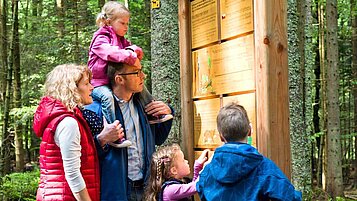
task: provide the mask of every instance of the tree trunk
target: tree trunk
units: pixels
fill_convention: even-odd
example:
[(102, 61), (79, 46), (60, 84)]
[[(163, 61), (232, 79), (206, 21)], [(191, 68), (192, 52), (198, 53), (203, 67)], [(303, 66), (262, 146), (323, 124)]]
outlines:
[(29, 143), (31, 139), (31, 133), (32, 125), (30, 125), (30, 120), (29, 120), (27, 121), (26, 122), (24, 131), (25, 135), (24, 144), (25, 146), (24, 151), (25, 149), (25, 153), (24, 155), (26, 156), (27, 160), (25, 161), (30, 162), (32, 161), (32, 159), (30, 147), (30, 143)]
[(98, 8), (101, 9), (105, 3), (105, 0), (98, 0)]
[(316, 80), (314, 73), (314, 67), (315, 55), (314, 49), (316, 46), (316, 42), (314, 42), (313, 38), (315, 30), (317, 30), (313, 24), (312, 9), (311, 11), (312, 4), (312, 0), (305, 0), (305, 5), (301, 4), (306, 17), (302, 18), (304, 22), (304, 43), (301, 43), (304, 50), (304, 63), (302, 64), (305, 68), (304, 91), (304, 103), (305, 101), (304, 110), (304, 117), (306, 126), (305, 145), (304, 154), (303, 154), (306, 158), (302, 159), (305, 164), (305, 171), (310, 173), (305, 175), (305, 177), (301, 177), (301, 183), (304, 187), (302, 190), (304, 195), (307, 195), (311, 193), (313, 180), (312, 177), (312, 144), (310, 138), (314, 133), (313, 130), (313, 122), (312, 122), (314, 110), (313, 109), (313, 104), (315, 99), (313, 91), (313, 80)]
[(167, 142), (180, 142), (181, 140), (180, 126), (181, 122), (180, 97), (180, 84), (179, 45), (178, 22), (178, 1), (166, 0), (161, 0), (161, 7), (156, 9), (152, 9), (151, 14), (151, 35), (152, 41), (151, 45), (152, 67), (152, 91), (155, 98), (166, 102), (169, 100), (175, 111), (175, 117), (173, 125), (171, 129), (171, 133)]
[(326, 108), (326, 79), (325, 56), (325, 35), (324, 6), (321, 1), (318, 1), (318, 12), (319, 32), (319, 55), (320, 61), (319, 59), (320, 69), (320, 83), (321, 87), (320, 100), (321, 119), (320, 119), (322, 127), (321, 131), (323, 131), (318, 139), (319, 143), (317, 145), (319, 151), (318, 158), (318, 163), (317, 167), (318, 167), (317, 174), (318, 176), (317, 180), (318, 185), (320, 182), (324, 190), (327, 184), (322, 182), (327, 180), (325, 179), (326, 171), (326, 160), (325, 147), (326, 127), (327, 123), (326, 116), (327, 111)]
[(310, 160), (311, 146), (309, 142), (309, 136), (310, 132), (307, 131), (306, 114), (306, 105), (312, 105), (308, 103), (304, 103), (307, 101), (305, 90), (306, 90), (305, 77), (310, 76), (306, 74), (305, 65), (305, 37), (306, 15), (305, 4), (298, 3), (296, 0), (288, 0), (288, 29), (289, 73), (289, 79), (290, 87), (289, 85), (290, 107), (290, 129), (292, 160), (292, 179), (295, 186), (304, 192), (306, 196), (311, 186), (311, 162)]
[(332, 197), (343, 196), (342, 162), (340, 132), (340, 120), (339, 116), (340, 112), (339, 105), (339, 77), (338, 64), (339, 62), (337, 28), (337, 0), (326, 0), (326, 13), (328, 14), (326, 20), (326, 36), (327, 78), (326, 82), (327, 86), (327, 116), (328, 114), (327, 123), (327, 136), (326, 140), (327, 150), (327, 177), (326, 190)]
[[(146, 25), (145, 26), (147, 29), (142, 33), (144, 36), (145, 40), (145, 44), (142, 45), (142, 48), (143, 47), (145, 56), (143, 60), (147, 64), (144, 68), (144, 70), (146, 70), (151, 73), (148, 73), (147, 76), (147, 80), (145, 83), (149, 91), (152, 91), (151, 72), (151, 59), (152, 61), (151, 54), (151, 30), (150, 32), (151, 24), (151, 18), (146, 16), (148, 16), (150, 15), (151, 2), (149, 1), (144, 0), (145, 7), (144, 12), (146, 13), (145, 15), (145, 19), (142, 19), (142, 23)], [(146, 50), (148, 50), (148, 51), (144, 51)]]
[[(7, 15), (4, 3), (4, 1), (1, 1), (1, 37), (1, 56), (2, 60), (1, 67), (1, 80), (0, 84), (1, 88), (0, 99), (1, 105), (3, 105), (5, 97), (6, 89), (6, 84), (7, 56), (7, 39), (6, 34), (7, 30), (6, 23), (6, 15)], [(2, 115), (3, 113), (3, 108), (1, 108), (1, 121), (3, 117)]]
[(124, 3), (125, 7), (129, 9), (129, 4), (128, 0), (124, 0)]
[(39, 0), (32, 0), (32, 16), (38, 16), (38, 10), (39, 4)]
[(28, 20), (29, 14), (29, 10), (30, 0), (26, 0), (26, 5), (24, 9), (24, 15), (25, 21), (24, 19), (25, 23), (24, 21), (25, 25), (25, 29), (27, 32), (28, 28), (28, 24), (29, 22)]
[(42, 16), (43, 10), (43, 0), (38, 0), (38, 16)]
[(80, 58), (79, 41), (79, 23), (78, 0), (76, 0), (72, 3), (74, 3), (74, 22), (74, 53), (73, 51), (74, 60), (77, 64), (78, 63), (80, 62)]
[[(355, 0), (350, 0), (351, 17), (352, 33), (352, 72), (353, 80), (352, 91), (354, 99), (354, 125), (356, 126), (357, 124), (357, 72), (357, 9), (356, 11), (357, 5), (357, 1)], [(354, 147), (355, 153), (355, 158), (354, 160), (352, 169), (354, 169), (354, 176), (353, 174), (354, 180), (354, 187), (357, 187), (357, 156), (356, 158), (357, 152), (357, 137), (355, 137)], [(357, 127), (355, 127), (354, 132), (355, 133), (357, 133)]]
[(56, 12), (58, 17), (57, 20), (57, 24), (58, 34), (59, 38), (63, 38), (65, 34), (65, 23), (64, 25), (65, 17), (64, 8), (64, 4), (63, 0), (57, 0), (56, 3)]
[[(321, 171), (322, 169), (322, 157), (320, 157), (321, 149), (320, 151), (321, 138), (320, 117), (319, 112), (321, 108), (320, 106), (321, 102), (321, 98), (320, 92), (321, 88), (321, 84), (320, 79), (321, 81), (320, 59), (318, 44), (316, 44), (315, 47), (315, 67), (314, 71), (316, 80), (314, 85), (315, 87), (315, 92), (313, 106), (313, 131), (315, 135), (315, 141), (313, 141), (312, 157), (313, 157), (312, 167), (313, 173), (313, 179), (316, 175), (316, 186), (318, 187), (322, 187)], [(317, 43), (320, 43), (318, 38)], [(318, 153), (315, 153), (315, 149), (316, 151)]]
[(304, 62), (301, 64), (304, 65), (305, 70), (304, 89), (304, 98), (305, 102), (304, 109), (304, 117), (306, 126), (305, 145), (305, 161), (310, 165), (305, 165), (305, 170), (311, 173), (305, 177), (303, 182), (305, 195), (310, 194), (312, 185), (312, 168), (311, 162), (312, 154), (311, 156), (312, 145), (309, 139), (312, 134), (313, 136), (313, 123), (310, 121), (313, 117), (313, 110), (312, 103), (314, 102), (313, 85), (313, 80), (315, 79), (313, 70), (314, 68), (314, 53), (313, 48), (316, 47), (312, 40), (314, 31), (312, 12), (311, 10), (312, 2), (311, 0), (305, 0), (305, 5), (301, 5), (302, 9), (305, 14), (304, 18), (301, 18), (304, 23), (304, 33), (306, 34), (299, 36), (304, 38), (304, 42), (299, 49), (304, 49)]
[[(22, 108), (21, 91), (21, 78), (20, 59), (19, 32), (18, 9), (18, 0), (13, 0), (13, 29), (12, 46), (13, 46), (12, 50), (12, 54), (14, 73), (14, 85), (15, 83), (14, 96), (15, 108)], [(16, 163), (15, 167), (17, 172), (22, 171), (24, 167), (24, 157), (23, 140), (23, 136), (22, 123), (15, 123), (15, 147)], [(21, 116), (15, 114), (15, 122), (20, 122)]]
[(79, 0), (78, 6), (79, 18), (79, 30), (81, 31), (85, 28), (91, 26), (93, 26), (93, 20), (87, 20), (93, 18), (93, 14), (92, 16), (89, 6), (88, 8), (88, 1), (86, 0)]
[(0, 171), (0, 176), (4, 176), (6, 174), (10, 172), (10, 153), (11, 145), (9, 129), (9, 118), (10, 104), (12, 77), (12, 67), (8, 63), (8, 52), (7, 29), (6, 25), (7, 21), (7, 0), (2, 0), (1, 11), (2, 16), (1, 17), (2, 31), (1, 36), (2, 40), (2, 64), (6, 70), (6, 78), (5, 91), (4, 89), (5, 94), (4, 107), (3, 111), (4, 111), (2, 135), (1, 144)]
[(140, 0), (132, 1), (134, 0), (128, 2), (131, 15), (130, 22), (128, 37), (132, 43), (138, 45), (143, 49), (144, 55), (142, 62), (143, 70), (146, 75), (145, 84), (148, 90), (152, 92), (151, 83), (151, 30), (150, 32), (151, 24), (150, 15), (151, 1)]

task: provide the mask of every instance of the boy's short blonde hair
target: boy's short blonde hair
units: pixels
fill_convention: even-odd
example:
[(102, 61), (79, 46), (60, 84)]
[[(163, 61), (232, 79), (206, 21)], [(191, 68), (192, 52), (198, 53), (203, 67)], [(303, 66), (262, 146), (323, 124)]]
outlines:
[(66, 106), (68, 110), (72, 111), (76, 106), (82, 107), (83, 105), (82, 101), (81, 96), (78, 91), (78, 84), (82, 78), (86, 75), (88, 76), (89, 80), (91, 80), (92, 74), (88, 67), (83, 65), (69, 64), (64, 64), (55, 67), (47, 76), (45, 84), (44, 95), (49, 96), (58, 100), (59, 100)]
[(220, 110), (217, 117), (217, 129), (220, 134), (224, 137), (227, 142), (236, 142), (242, 140), (243, 140), (247, 137), (251, 130), (250, 126), (250, 122), (246, 111), (244, 107), (235, 102), (231, 102), (226, 105), (220, 109)]

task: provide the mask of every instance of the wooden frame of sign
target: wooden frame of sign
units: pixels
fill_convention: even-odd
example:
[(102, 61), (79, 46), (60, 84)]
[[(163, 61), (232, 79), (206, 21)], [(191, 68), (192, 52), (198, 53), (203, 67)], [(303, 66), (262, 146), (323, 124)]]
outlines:
[(289, 124), (288, 85), (287, 40), (287, 27), (286, 18), (287, 6), (285, 1), (281, 0), (266, 1), (260, 0), (179, 0), (180, 57), (182, 121), (183, 140), (181, 145), (192, 166), (195, 155), (199, 154), (203, 149), (208, 148), (212, 150), (222, 144), (217, 134), (215, 119), (220, 107), (233, 100), (237, 101), (245, 107), (256, 132), (253, 136), (252, 145), (257, 147), (260, 152), (274, 161), (289, 178), (291, 170)]

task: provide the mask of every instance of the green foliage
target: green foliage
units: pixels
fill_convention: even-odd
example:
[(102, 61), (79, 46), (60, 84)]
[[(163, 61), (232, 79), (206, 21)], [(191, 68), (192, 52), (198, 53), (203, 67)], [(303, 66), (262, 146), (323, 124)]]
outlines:
[(17, 200), (32, 201), (36, 200), (36, 191), (38, 186), (39, 178), (39, 171), (37, 167), (36, 170), (31, 172), (17, 173), (13, 173), (2, 177), (2, 183), (0, 187), (0, 195), (2, 196), (3, 200)]
[(325, 136), (325, 131), (321, 131), (323, 132), (319, 132), (315, 133), (308, 138), (312, 141), (316, 141), (316, 139), (322, 137), (324, 134)]
[(36, 109), (36, 105), (35, 105), (27, 107), (27, 106), (20, 108), (14, 108), (10, 111), (10, 115), (12, 116), (19, 117), (17, 118), (19, 122), (14, 122), (17, 124), (23, 124), (27, 122), (32, 120), (33, 118), (34, 113)]
[(314, 188), (310, 195), (306, 195), (304, 196), (304, 200), (309, 201), (313, 200), (314, 201), (333, 201), (331, 200), (338, 201), (352, 201), (356, 199), (345, 198), (343, 197), (336, 197), (335, 199), (328, 195), (323, 189), (319, 188)]
[[(342, 197), (338, 197), (337, 196), (336, 201), (355, 201), (355, 199), (344, 198)], [(331, 200), (331, 201), (335, 199), (330, 198), (329, 200)]]

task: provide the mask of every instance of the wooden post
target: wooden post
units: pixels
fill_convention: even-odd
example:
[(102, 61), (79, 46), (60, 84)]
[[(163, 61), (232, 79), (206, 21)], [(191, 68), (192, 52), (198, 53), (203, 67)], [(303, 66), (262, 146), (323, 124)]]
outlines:
[(182, 121), (181, 119), (182, 141), (181, 146), (186, 158), (189, 160), (189, 164), (193, 167), (194, 157), (194, 152), (193, 117), (193, 113), (192, 90), (192, 77), (191, 52), (191, 43), (190, 20), (189, 0), (179, 0), (178, 3), (179, 7), (178, 11), (179, 21), (179, 31), (180, 63), (180, 69), (181, 103), (181, 113)]
[(282, 170), (289, 179), (291, 175), (290, 140), (289, 131), (289, 115), (288, 92), (288, 63), (287, 40), (287, 3), (283, 0), (254, 0), (254, 11), (255, 49), (256, 82), (257, 126), (257, 145), (260, 152), (274, 161)]

